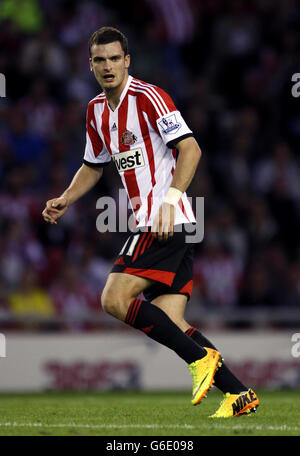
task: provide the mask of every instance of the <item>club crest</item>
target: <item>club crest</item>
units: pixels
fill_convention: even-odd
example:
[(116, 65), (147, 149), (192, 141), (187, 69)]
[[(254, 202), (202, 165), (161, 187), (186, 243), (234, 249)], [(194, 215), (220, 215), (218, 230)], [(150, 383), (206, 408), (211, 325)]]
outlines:
[(121, 140), (122, 144), (128, 146), (132, 145), (137, 141), (137, 137), (130, 131), (126, 129), (124, 133), (122, 135)]

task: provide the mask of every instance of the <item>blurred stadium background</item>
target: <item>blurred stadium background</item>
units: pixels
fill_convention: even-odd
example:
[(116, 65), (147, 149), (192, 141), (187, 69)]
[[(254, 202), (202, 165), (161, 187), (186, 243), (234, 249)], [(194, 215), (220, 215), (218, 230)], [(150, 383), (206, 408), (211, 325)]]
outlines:
[(94, 30), (104, 25), (117, 26), (128, 36), (132, 61), (130, 74), (161, 87), (171, 94), (202, 148), (203, 156), (188, 195), (205, 197), (205, 240), (196, 246), (194, 292), (187, 311), (187, 319), (215, 341), (230, 364), (245, 382), (267, 388), (300, 387), (299, 351), (292, 351), (294, 333), (300, 332), (300, 99), (292, 96), (292, 75), (300, 71), (300, 11), (295, 0), (129, 0), (113, 5), (112, 1), (28, 0), (1, 0), (0, 5), (0, 71), (6, 77), (6, 96), (0, 99), (0, 330), (6, 337), (7, 357), (0, 359), (1, 371), (0, 390), (138, 388), (189, 388), (189, 377), (182, 372), (182, 364), (173, 354), (105, 314), (101, 309), (100, 294), (113, 261), (127, 234), (99, 233), (96, 228), (96, 200), (103, 195), (117, 195), (121, 183), (113, 164), (106, 169), (99, 185), (69, 210), (56, 227), (45, 224), (40, 216), (46, 200), (59, 195), (64, 190), (81, 163), (85, 144), (85, 116), (88, 101), (101, 91), (89, 70), (87, 41)]

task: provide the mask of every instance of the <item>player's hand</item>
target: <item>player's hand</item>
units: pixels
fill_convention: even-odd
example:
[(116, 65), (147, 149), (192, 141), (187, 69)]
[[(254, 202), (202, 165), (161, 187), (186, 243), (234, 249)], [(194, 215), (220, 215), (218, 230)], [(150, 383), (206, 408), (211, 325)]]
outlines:
[(47, 201), (45, 209), (43, 210), (42, 215), (45, 221), (52, 224), (57, 224), (57, 219), (58, 219), (64, 214), (68, 207), (67, 200), (65, 197), (58, 197), (60, 198), (55, 198)]
[(151, 230), (153, 237), (161, 241), (167, 240), (167, 239), (172, 237), (174, 233), (175, 206), (167, 203), (163, 203), (160, 207), (158, 212), (155, 217), (152, 225)]

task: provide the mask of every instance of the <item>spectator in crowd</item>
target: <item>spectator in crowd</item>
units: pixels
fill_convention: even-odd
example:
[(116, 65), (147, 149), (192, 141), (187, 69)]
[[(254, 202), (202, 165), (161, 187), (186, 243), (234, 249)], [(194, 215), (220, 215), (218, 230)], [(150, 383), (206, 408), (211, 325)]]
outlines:
[(242, 267), (241, 263), (227, 248), (223, 246), (217, 236), (217, 231), (206, 239), (205, 247), (199, 259), (195, 264), (194, 278), (196, 287), (198, 287), (206, 300), (208, 308), (218, 308), (226, 310), (230, 310), (237, 305), (242, 275)]
[(93, 289), (89, 288), (87, 283), (81, 277), (81, 271), (79, 266), (74, 263), (66, 261), (62, 265), (55, 278), (50, 289), (50, 294), (56, 313), (62, 320), (62, 326), (64, 329), (77, 330), (89, 328), (89, 323), (93, 321), (94, 313), (97, 309), (99, 315), (100, 305), (99, 300), (95, 294)]
[(44, 324), (49, 322), (49, 321), (55, 314), (53, 303), (47, 291), (39, 287), (35, 271), (31, 269), (25, 269), (19, 286), (8, 295), (8, 303), (12, 316), (16, 318), (21, 328), (23, 323), (28, 327), (32, 329), (40, 326), (41, 322)]

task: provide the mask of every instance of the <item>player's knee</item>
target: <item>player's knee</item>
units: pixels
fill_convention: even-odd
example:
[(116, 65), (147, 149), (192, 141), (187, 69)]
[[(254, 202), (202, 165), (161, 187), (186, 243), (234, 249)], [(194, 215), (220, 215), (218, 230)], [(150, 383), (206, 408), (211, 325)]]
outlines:
[(102, 293), (101, 299), (102, 307), (104, 311), (121, 320), (124, 320), (130, 303), (130, 299), (126, 296), (111, 287), (104, 289)]
[(103, 310), (108, 313), (113, 315), (115, 313), (117, 306), (117, 297), (116, 293), (113, 293), (111, 289), (104, 288), (101, 298), (101, 302)]

